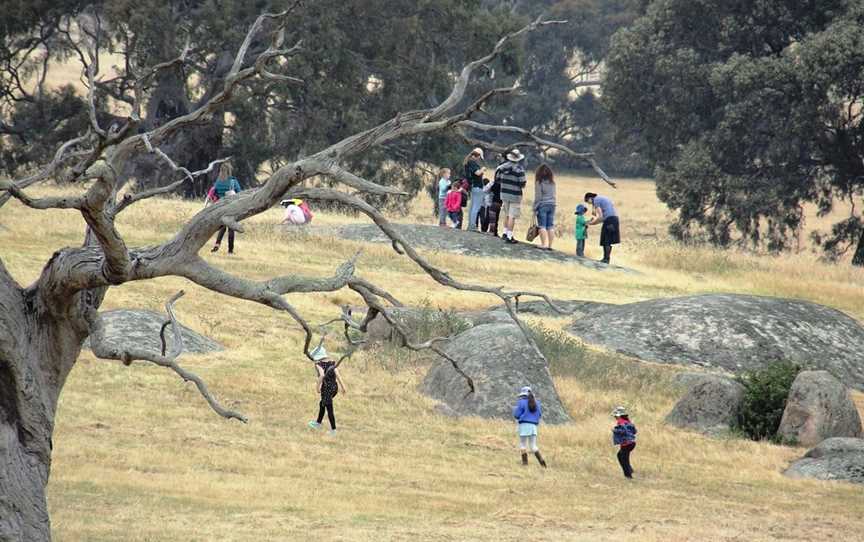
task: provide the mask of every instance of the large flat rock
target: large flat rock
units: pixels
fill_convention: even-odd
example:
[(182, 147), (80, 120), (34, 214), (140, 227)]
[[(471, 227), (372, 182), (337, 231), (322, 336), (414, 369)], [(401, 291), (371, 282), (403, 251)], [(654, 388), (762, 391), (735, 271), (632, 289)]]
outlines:
[[(167, 316), (156, 312), (141, 310), (119, 309), (100, 313), (105, 327), (105, 339), (109, 346), (118, 350), (123, 350), (132, 346), (154, 352), (161, 352), (160, 331), (163, 323), (169, 320)], [(206, 353), (223, 350), (222, 346), (215, 341), (186, 327), (181, 325), (181, 330), (184, 346), (184, 353)], [(169, 352), (173, 344), (173, 335), (170, 326), (166, 331), (167, 348)], [(84, 345), (89, 348), (89, 342)]]
[(574, 322), (568, 330), (585, 341), (637, 358), (655, 362), (702, 366), (736, 372), (757, 368), (771, 361), (782, 359), (805, 364), (809, 367), (826, 370), (839, 378), (849, 386), (864, 390), (864, 328), (854, 319), (835, 309), (804, 301), (731, 294), (710, 294), (648, 301), (616, 306), (599, 307)]
[[(503, 258), (570, 263), (599, 271), (618, 271), (636, 274), (636, 271), (615, 265), (609, 265), (555, 250), (549, 251), (540, 250), (535, 245), (523, 242), (512, 244), (505, 243), (502, 239), (487, 234), (440, 227), (435, 225), (391, 224), (395, 229), (413, 245), (427, 249), (479, 257)], [(351, 240), (378, 243), (390, 243), (389, 239), (375, 224), (347, 224), (338, 226), (314, 226), (286, 229), (286, 235), (298, 236), (332, 236)]]
[(476, 392), (468, 395), (469, 389), (463, 377), (457, 373), (448, 361), (442, 359), (431, 368), (425, 379), (422, 387), (424, 392), (443, 403), (445, 412), (454, 415), (471, 415), (512, 420), (512, 408), (516, 401), (518, 392), (522, 386), (531, 386), (541, 403), (544, 423), (566, 423), (570, 418), (560, 400), (549, 373), (547, 361), (530, 346), (519, 327), (512, 323), (492, 323), (477, 326), (459, 335), (445, 346), (446, 353), (458, 361), (462, 370), (471, 377), (475, 384)]
[(794, 462), (784, 471), (785, 475), (794, 478), (808, 478), (829, 481), (845, 481), (864, 485), (864, 440), (851, 438), (832, 438), (824, 441), (806, 453), (804, 457)]

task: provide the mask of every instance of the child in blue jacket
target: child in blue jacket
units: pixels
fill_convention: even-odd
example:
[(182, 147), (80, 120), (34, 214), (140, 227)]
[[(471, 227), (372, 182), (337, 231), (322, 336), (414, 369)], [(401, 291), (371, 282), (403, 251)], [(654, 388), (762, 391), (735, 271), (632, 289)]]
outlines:
[(633, 469), (630, 463), (630, 454), (636, 446), (636, 438), (637, 430), (634, 424), (630, 420), (626, 409), (622, 406), (615, 408), (612, 414), (616, 420), (616, 424), (613, 428), (613, 445), (620, 447), (617, 456), (619, 463), (626, 478), (632, 479)]
[(541, 454), (537, 445), (537, 430), (542, 414), (542, 410), (539, 402), (535, 397), (530, 387), (526, 386), (521, 389), (519, 395), (519, 399), (513, 411), (513, 415), (518, 423), (518, 429), (520, 440), (520, 445), (522, 465), (528, 465), (528, 455), (527, 451), (529, 447), (542, 467), (546, 468), (547, 465)]

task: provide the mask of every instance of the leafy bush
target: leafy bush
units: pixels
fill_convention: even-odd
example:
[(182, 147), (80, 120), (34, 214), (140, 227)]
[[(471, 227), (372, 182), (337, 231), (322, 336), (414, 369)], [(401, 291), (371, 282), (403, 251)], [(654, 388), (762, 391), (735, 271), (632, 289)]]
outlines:
[(753, 440), (760, 440), (769, 439), (777, 442), (777, 433), (790, 389), (795, 378), (801, 370), (800, 366), (788, 361), (775, 361), (763, 368), (747, 372), (736, 378), (745, 388), (744, 396), (737, 417), (737, 429)]

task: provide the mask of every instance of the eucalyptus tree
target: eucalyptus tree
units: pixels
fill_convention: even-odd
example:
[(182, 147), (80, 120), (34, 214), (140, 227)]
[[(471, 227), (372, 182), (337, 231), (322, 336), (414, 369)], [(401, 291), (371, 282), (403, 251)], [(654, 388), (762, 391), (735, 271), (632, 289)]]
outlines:
[[(321, 202), (335, 202), (369, 216), (391, 240), (394, 251), (412, 260), (442, 287), (487, 293), (501, 298), (535, 350), (532, 335), (516, 315), (513, 302), (520, 296), (537, 296), (551, 303), (545, 295), (463, 283), (427, 262), (361, 194), (403, 196), (404, 192), (359, 176), (350, 168), (356, 158), (400, 141), (449, 132), (472, 138), (483, 132), (513, 134), (539, 145), (546, 144), (542, 138), (515, 126), (494, 126), (472, 120), (490, 100), (517, 93), (518, 85), (499, 87), (472, 96), (470, 83), (477, 73), (496, 63), (514, 40), (557, 21), (537, 20), (500, 38), (487, 54), (469, 62), (451, 79), (451, 88), (438, 103), (400, 111), (383, 121), (328, 144), (323, 143), (275, 169), (258, 188), (240, 192), (198, 212), (161, 244), (129, 247), (115, 224), (123, 211), (149, 198), (174, 191), (212, 170), (227, 157), (217, 158), (194, 172), (162, 148), (187, 127), (209, 123), (233, 100), (248, 97), (242, 89), (246, 84), (301, 85), (314, 89), (314, 80), (327, 74), (310, 72), (300, 79), (294, 71), (304, 54), (317, 48), (315, 36), (295, 31), (299, 4), (279, 13), (259, 15), (245, 36), (223, 77), (222, 86), (196, 107), (157, 126), (147, 127), (142, 119), (153, 80), (189, 61), (188, 51), (143, 70), (135, 69), (128, 113), (104, 126), (97, 105), (96, 69), (92, 61), (88, 73), (87, 130), (58, 146), (50, 163), (25, 177), (0, 180), (0, 191), (36, 212), (78, 211), (87, 227), (81, 246), (59, 247), (32, 284), (22, 286), (0, 260), (0, 540), (48, 540), (51, 532), (44, 493), (51, 466), (52, 438), (58, 399), (88, 336), (94, 355), (128, 364), (147, 362), (165, 368), (194, 384), (214, 411), (225, 418), (245, 421), (243, 414), (224, 407), (201, 378), (179, 365), (182, 343), (172, 308), (182, 294), (173, 295), (166, 307), (175, 332), (175, 347), (171, 352), (107, 346), (99, 309), (110, 287), (173, 275), (222, 295), (264, 305), (295, 320), (304, 331), (303, 353), (309, 357), (317, 331), (292, 305), (285, 295), (351, 289), (369, 306), (366, 316), (358, 322), (347, 309), (333, 320), (343, 326), (347, 340), (354, 342), (350, 329), (364, 331), (373, 317), (384, 317), (402, 335), (408, 348), (432, 350), (445, 358), (465, 377), (466, 393), (474, 391), (474, 382), (434, 339), (422, 344), (413, 343), (391, 308), (400, 302), (384, 288), (359, 276), (354, 258), (342, 263), (330, 277), (306, 276), (302, 268), (288, 269), (285, 275), (267, 280), (253, 280), (216, 267), (198, 254), (221, 226), (243, 232), (243, 221), (277, 205), (284, 197), (300, 197)], [(170, 179), (156, 187), (120, 192), (123, 182), (120, 172), (143, 155), (162, 164)], [(36, 197), (28, 186), (57, 179), (82, 187), (66, 196)], [(306, 187), (304, 181), (313, 177), (329, 179), (332, 187)], [(288, 40), (288, 36), (303, 37), (304, 43)]]
[(864, 217), (861, 212), (864, 181), (864, 3), (859, 0), (828, 0), (820, 2), (761, 0), (730, 2), (715, 0), (656, 0), (633, 26), (616, 34), (609, 56), (604, 98), (614, 124), (640, 144), (640, 150), (656, 167), (658, 197), (679, 214), (671, 232), (683, 239), (704, 238), (723, 247), (735, 242), (748, 242), (780, 251), (801, 232), (805, 203), (815, 203), (825, 216), (840, 202), (845, 202), (851, 211), (828, 231), (814, 235), (829, 257), (838, 257), (853, 250), (852, 264), (864, 266)]

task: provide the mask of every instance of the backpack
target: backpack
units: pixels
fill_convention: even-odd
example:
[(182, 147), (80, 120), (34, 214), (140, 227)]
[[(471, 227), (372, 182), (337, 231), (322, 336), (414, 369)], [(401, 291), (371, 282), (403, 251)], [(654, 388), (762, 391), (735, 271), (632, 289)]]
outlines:
[(303, 213), (306, 219), (306, 223), (309, 224), (314, 216), (306, 201), (302, 201), (299, 206)]

